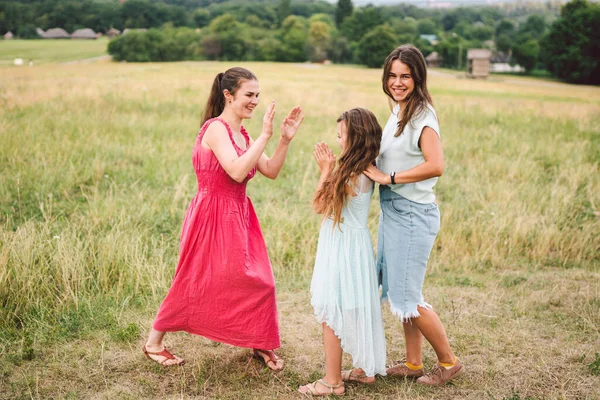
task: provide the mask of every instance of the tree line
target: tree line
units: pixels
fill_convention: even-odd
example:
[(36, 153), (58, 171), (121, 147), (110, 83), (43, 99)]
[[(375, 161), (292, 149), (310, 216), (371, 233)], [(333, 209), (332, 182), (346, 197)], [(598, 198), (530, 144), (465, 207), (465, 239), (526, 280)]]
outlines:
[(389, 51), (400, 43), (414, 43), (426, 55), (437, 50), (443, 67), (454, 68), (466, 65), (467, 48), (489, 48), (498, 54), (510, 55), (511, 62), (521, 65), (529, 73), (539, 70), (546, 70), (567, 81), (598, 84), (600, 5), (587, 0), (573, 0), (563, 6), (559, 1), (553, 2), (495, 6), (428, 9), (407, 5), (355, 7), (351, 0), (339, 0), (336, 5), (318, 0), (255, 0), (251, 1), (229, 0), (216, 1), (200, 0), (128, 0), (123, 3), (113, 0), (23, 0), (19, 2), (0, 0), (0, 32), (13, 31), (18, 37), (35, 37), (35, 27), (46, 28), (61, 27), (69, 31), (84, 27), (103, 33), (112, 28), (151, 28), (146, 32), (133, 32), (110, 41), (109, 51), (115, 59), (130, 61), (233, 60), (295, 62), (330, 60), (337, 63), (355, 63), (378, 68)]

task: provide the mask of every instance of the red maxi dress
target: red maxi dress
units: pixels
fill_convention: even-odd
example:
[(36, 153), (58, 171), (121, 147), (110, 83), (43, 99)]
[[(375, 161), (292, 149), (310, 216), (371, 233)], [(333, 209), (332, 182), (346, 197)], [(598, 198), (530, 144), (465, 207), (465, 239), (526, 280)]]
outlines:
[[(154, 329), (161, 332), (184, 331), (203, 336), (209, 339), (241, 347), (270, 350), (280, 348), (280, 339), (276, 303), (274, 278), (260, 226), (251, 201), (246, 195), (246, 185), (256, 172), (255, 166), (242, 183), (235, 182), (224, 170), (211, 150), (207, 150), (201, 145), (202, 137), (211, 123), (223, 123), (227, 129), (231, 141), (239, 157), (246, 152), (237, 146), (233, 138), (231, 129), (223, 119), (215, 118), (206, 122), (201, 129), (194, 147), (192, 160), (197, 178), (198, 190), (187, 211), (183, 225), (180, 246), (180, 258), (172, 285), (159, 310), (153, 325)], [(247, 149), (250, 141), (248, 134), (242, 126), (241, 132), (245, 138)]]

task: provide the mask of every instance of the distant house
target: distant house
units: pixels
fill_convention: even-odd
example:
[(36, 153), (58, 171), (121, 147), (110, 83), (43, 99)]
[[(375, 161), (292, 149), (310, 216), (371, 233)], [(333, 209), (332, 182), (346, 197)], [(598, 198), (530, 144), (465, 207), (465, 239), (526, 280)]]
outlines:
[(440, 67), (441, 65), (442, 59), (437, 52), (433, 51), (435, 52), (430, 53), (427, 57), (425, 57), (428, 67)]
[(467, 53), (467, 76), (473, 78), (486, 78), (489, 74), (490, 67), (491, 51), (487, 49), (469, 49)]
[(126, 30), (125, 28), (122, 34), (125, 35), (130, 32), (146, 32), (147, 30), (146, 28), (142, 28), (132, 29), (127, 28)]
[(118, 29), (112, 28), (107, 32), (106, 31), (106, 36), (111, 39), (115, 37), (120, 35), (122, 33)]
[(83, 29), (79, 29), (75, 31), (71, 34), (71, 39), (76, 39), (95, 40), (97, 37), (96, 33), (91, 29), (89, 28), (85, 28)]
[(491, 58), (490, 72), (495, 73), (508, 73), (517, 72), (515, 73), (525, 72), (525, 69), (519, 65), (511, 65), (511, 54), (503, 52), (495, 52)]
[(2, 37), (6, 40), (10, 40), (14, 38), (14, 35), (10, 31), (8, 32)]
[(53, 29), (49, 29), (41, 36), (45, 39), (68, 39), (71, 37), (70, 36), (64, 29), (60, 28), (51, 28)]
[(439, 38), (434, 34), (422, 34), (418, 36), (423, 40), (427, 40), (430, 44), (434, 45), (438, 43), (439, 42)]

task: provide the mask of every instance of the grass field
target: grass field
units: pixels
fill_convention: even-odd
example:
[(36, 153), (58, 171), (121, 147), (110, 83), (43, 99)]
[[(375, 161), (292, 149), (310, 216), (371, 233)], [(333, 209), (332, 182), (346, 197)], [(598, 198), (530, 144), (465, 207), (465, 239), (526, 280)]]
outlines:
[(41, 64), (66, 62), (83, 59), (98, 57), (107, 54), (108, 38), (100, 38), (95, 40), (0, 40), (0, 65), (12, 65), (15, 58), (21, 58), (28, 64), (29, 60), (33, 60), (34, 65)]
[[(47, 65), (31, 68), (0, 67), (0, 388), (0, 398), (114, 398), (295, 399), (297, 386), (321, 377), (325, 368), (319, 327), (313, 316), (308, 292), (319, 222), (309, 207), (318, 172), (311, 155), (313, 143), (322, 139), (335, 146), (335, 120), (342, 111), (355, 106), (368, 107), (384, 124), (390, 111), (380, 88), (380, 71), (353, 67), (257, 63), (244, 64), (260, 77), (263, 102), (246, 128), (256, 136), (268, 100), (277, 100), (277, 122), (293, 105), (302, 104), (307, 117), (277, 181), (257, 177), (247, 188), (258, 212), (276, 276), (285, 371), (272, 375), (249, 357), (251, 352), (183, 333), (167, 335), (167, 344), (188, 361), (184, 368), (164, 369), (144, 359), (140, 349), (157, 309), (168, 288), (176, 266), (179, 234), (186, 207), (197, 189), (190, 157), (201, 113), (213, 76), (233, 64), (213, 63), (120, 64), (104, 61), (85, 65)], [(447, 168), (436, 189), (443, 223), (429, 266), (424, 293), (444, 321), (453, 348), (466, 365), (467, 373), (454, 384), (443, 388), (422, 388), (409, 381), (381, 377), (374, 386), (347, 386), (350, 399), (600, 399), (600, 89), (513, 77), (497, 77), (481, 82), (432, 72), (430, 86), (440, 121)], [(389, 361), (403, 357), (402, 328), (384, 307)], [(375, 240), (379, 204), (373, 198), (370, 225)], [(424, 359), (427, 369), (435, 362), (432, 348), (424, 346)]]

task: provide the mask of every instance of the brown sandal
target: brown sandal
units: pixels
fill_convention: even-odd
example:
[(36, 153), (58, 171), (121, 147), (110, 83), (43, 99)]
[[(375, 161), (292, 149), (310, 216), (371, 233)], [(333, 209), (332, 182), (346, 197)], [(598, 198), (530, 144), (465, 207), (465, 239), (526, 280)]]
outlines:
[(365, 374), (357, 374), (353, 373), (355, 369), (350, 369), (352, 370), (346, 370), (342, 371), (342, 375), (341, 373), (343, 383), (344, 382), (358, 382), (366, 384), (371, 384), (375, 382), (375, 381), (374, 377), (372, 380)]
[[(264, 363), (267, 367), (274, 371), (281, 371), (283, 368), (283, 364), (281, 368), (277, 368), (277, 361), (282, 361), (283, 363), (283, 360), (276, 355), (275, 354), (275, 358), (273, 358), (266, 352), (262, 350), (258, 349), (253, 349), (253, 357)], [(265, 356), (269, 359), (265, 362)]]
[[(142, 349), (142, 350), (146, 356), (147, 357), (151, 360), (161, 365), (162, 366), (180, 366), (184, 365), (185, 361), (186, 360), (183, 360), (179, 363), (178, 363), (167, 365), (163, 364), (168, 360), (172, 360), (177, 358), (176, 357), (168, 351), (166, 347), (163, 347), (163, 350), (159, 352), (151, 352), (147, 351), (145, 344)], [(159, 362), (159, 361), (152, 358), (151, 355), (153, 355), (165, 357), (165, 359)]]

